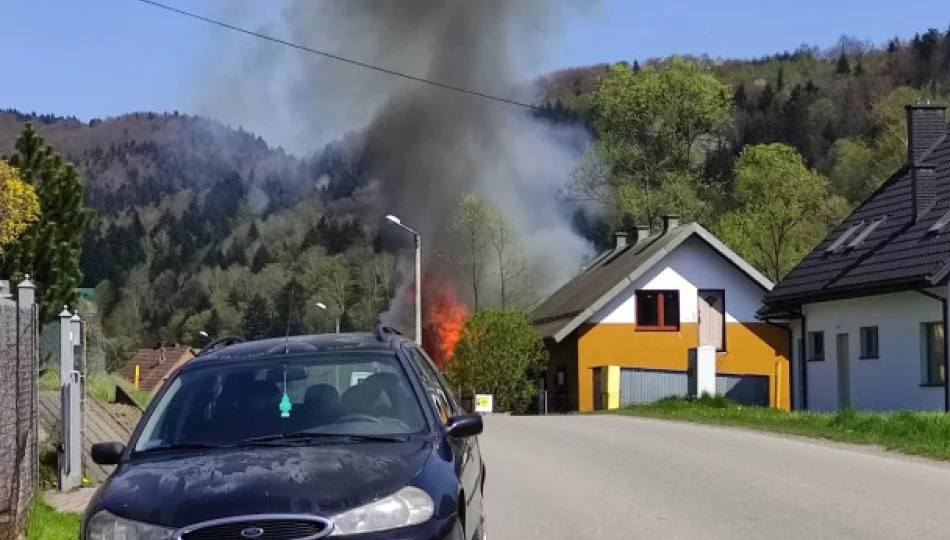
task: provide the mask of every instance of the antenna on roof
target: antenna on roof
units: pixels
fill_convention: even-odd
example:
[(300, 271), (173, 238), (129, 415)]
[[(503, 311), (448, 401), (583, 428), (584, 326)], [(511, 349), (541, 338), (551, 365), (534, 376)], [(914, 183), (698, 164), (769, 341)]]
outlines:
[(289, 340), (291, 325), (291, 319), (293, 314), (295, 294), (296, 289), (293, 287), (291, 287), (291, 295), (289, 307), (287, 315), (286, 330), (284, 348), (284, 354), (288, 354), (289, 350)]

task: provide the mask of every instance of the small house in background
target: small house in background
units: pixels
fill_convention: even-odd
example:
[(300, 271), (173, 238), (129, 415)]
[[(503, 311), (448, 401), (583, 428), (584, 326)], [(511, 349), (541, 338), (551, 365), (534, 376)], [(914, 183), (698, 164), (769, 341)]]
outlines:
[(908, 145), (906, 162), (767, 294), (761, 317), (791, 320), (794, 333), (793, 393), (796, 410), (831, 411), (849, 407), (873, 410), (950, 410), (950, 393), (947, 386), (948, 352), (946, 329), (950, 278), (950, 147), (945, 107), (921, 104), (907, 106)]
[(121, 370), (122, 377), (134, 384), (136, 376), (136, 366), (139, 370), (138, 377), (139, 388), (153, 394), (177, 369), (195, 356), (195, 351), (188, 347), (175, 346), (170, 348), (162, 347), (151, 349), (139, 349)]
[(700, 345), (715, 349), (717, 392), (740, 402), (789, 408), (788, 328), (760, 321), (755, 317), (764, 296), (774, 285), (698, 223), (679, 225), (675, 216), (665, 216), (662, 233), (651, 235), (647, 228), (638, 228), (634, 238), (622, 232), (616, 234), (614, 247), (598, 256), (577, 276), (533, 310), (532, 319), (548, 348), (550, 357), (546, 385), (549, 408), (586, 411), (654, 401), (666, 397), (688, 394), (690, 357)]

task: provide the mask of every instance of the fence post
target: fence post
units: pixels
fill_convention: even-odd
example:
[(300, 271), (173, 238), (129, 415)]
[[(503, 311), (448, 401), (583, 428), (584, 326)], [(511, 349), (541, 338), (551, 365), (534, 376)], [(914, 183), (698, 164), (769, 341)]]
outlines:
[(61, 430), (59, 462), (60, 474), (60, 491), (69, 491), (81, 484), (81, 454), (82, 442), (80, 436), (79, 397), (80, 383), (74, 360), (72, 321), (72, 314), (65, 305), (59, 316), (60, 320), (61, 362), (60, 370), (61, 396)]
[[(31, 377), (29, 381), (30, 387), (30, 426), (31, 434), (28, 438), (28, 447), (25, 459), (30, 459), (31, 475), (28, 488), (29, 492), (28, 501), (24, 501), (25, 505), (32, 502), (33, 494), (37, 486), (39, 475), (39, 467), (37, 450), (39, 434), (38, 379), (39, 374), (37, 362), (37, 339), (38, 333), (35, 302), (36, 292), (36, 287), (30, 280), (30, 276), (26, 275), (24, 280), (17, 285), (17, 303), (18, 309), (17, 334), (18, 338), (17, 353), (22, 358), (24, 351), (28, 354), (25, 360), (29, 363)], [(28, 314), (30, 318), (29, 325), (29, 332), (24, 335), (20, 332), (22, 328), (19, 320), (24, 314)], [(29, 339), (28, 343), (24, 343), (23, 339)]]

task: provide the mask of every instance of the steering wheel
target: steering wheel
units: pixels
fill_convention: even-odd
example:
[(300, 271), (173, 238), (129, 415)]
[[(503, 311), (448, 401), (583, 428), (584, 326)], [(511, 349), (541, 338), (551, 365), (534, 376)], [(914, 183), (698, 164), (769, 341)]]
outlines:
[(349, 414), (343, 415), (336, 419), (333, 423), (343, 423), (355, 421), (368, 421), (376, 423), (380, 423), (383, 421), (378, 418), (367, 414), (352, 413), (354, 414)]

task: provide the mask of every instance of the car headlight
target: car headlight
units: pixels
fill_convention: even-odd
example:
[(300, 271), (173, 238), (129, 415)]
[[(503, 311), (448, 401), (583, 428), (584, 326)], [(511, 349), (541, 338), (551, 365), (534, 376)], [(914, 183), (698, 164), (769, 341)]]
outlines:
[(106, 511), (101, 511), (90, 519), (87, 529), (86, 540), (171, 540), (174, 531), (166, 528), (130, 521), (116, 516)]
[(418, 488), (410, 486), (402, 489), (393, 495), (380, 499), (368, 504), (339, 514), (332, 517), (335, 527), (330, 536), (351, 535), (390, 530), (420, 524), (427, 521), (434, 515), (435, 507), (433, 500), (426, 492)]

